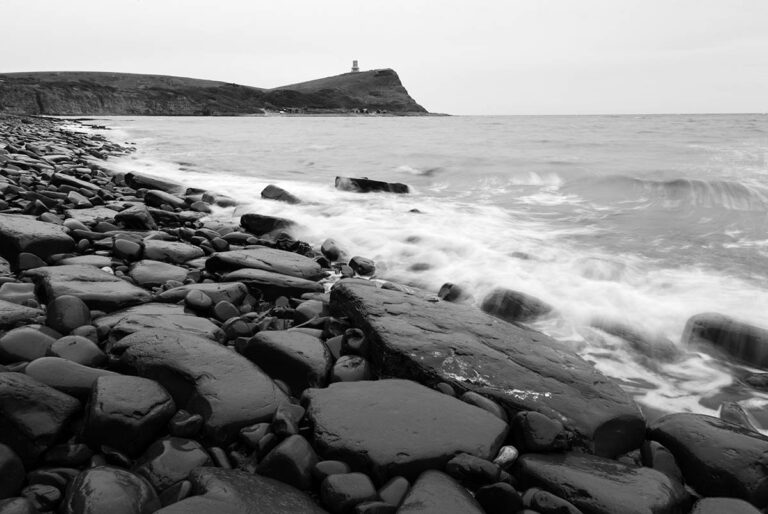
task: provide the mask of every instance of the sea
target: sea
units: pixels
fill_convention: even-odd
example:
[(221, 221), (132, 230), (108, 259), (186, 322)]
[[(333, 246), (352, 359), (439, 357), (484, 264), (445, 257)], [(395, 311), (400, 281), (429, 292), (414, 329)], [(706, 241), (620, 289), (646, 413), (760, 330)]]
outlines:
[[(377, 277), (436, 293), (445, 282), (460, 285), (477, 305), (492, 288), (503, 287), (530, 294), (552, 305), (556, 313), (531, 325), (576, 352), (621, 384), (649, 413), (688, 411), (716, 415), (723, 401), (737, 402), (761, 428), (768, 427), (768, 396), (742, 385), (738, 377), (757, 370), (680, 340), (686, 323), (692, 315), (709, 312), (721, 313), (758, 326), (768, 326), (768, 114), (707, 115), (346, 117), (107, 117), (93, 122), (109, 129), (98, 132), (119, 143), (134, 143), (136, 152), (109, 162), (115, 169), (149, 174), (228, 195), (241, 202), (236, 208), (217, 209), (213, 216), (237, 222), (241, 214), (253, 212), (296, 220), (295, 237), (317, 246), (331, 237), (349, 254), (374, 259)], [(406, 183), (411, 194), (341, 192), (333, 186), (336, 175)], [(260, 198), (260, 191), (269, 184), (276, 184), (304, 200), (296, 206)]]

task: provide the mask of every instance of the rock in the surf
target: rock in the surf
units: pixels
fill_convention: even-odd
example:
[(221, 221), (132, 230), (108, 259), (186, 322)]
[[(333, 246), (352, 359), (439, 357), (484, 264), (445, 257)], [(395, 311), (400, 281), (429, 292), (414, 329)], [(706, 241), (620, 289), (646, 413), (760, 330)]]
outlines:
[(376, 192), (388, 192), (392, 193), (405, 194), (409, 192), (409, 188), (406, 184), (398, 183), (391, 183), (363, 178), (343, 177), (337, 176), (335, 180), (335, 187), (340, 190), (363, 193)]
[(765, 459), (768, 454), (768, 437), (737, 425), (707, 415), (688, 413), (677, 413), (663, 416), (650, 425), (649, 437), (663, 445), (672, 453), (683, 474), (686, 482), (700, 493), (710, 496), (721, 496), (741, 498), (761, 508), (768, 505), (768, 466)]
[(704, 313), (693, 316), (689, 319), (685, 327), (682, 338), (684, 344), (696, 344), (704, 341), (712, 344), (716, 347), (737, 359), (758, 367), (768, 367), (768, 330), (754, 325), (749, 324), (721, 314), (711, 313)]
[(368, 473), (381, 482), (398, 475), (412, 478), (429, 468), (441, 468), (455, 455), (462, 452), (488, 459), (493, 458), (506, 437), (507, 425), (492, 414), (408, 380), (386, 379), (377, 381), (340, 382), (323, 389), (309, 389), (304, 394), (308, 418), (313, 426), (315, 447), (323, 458), (341, 460), (351, 465), (353, 470)]
[(530, 295), (521, 292), (503, 288), (497, 288), (490, 292), (483, 300), (480, 308), (485, 312), (498, 318), (508, 322), (525, 321), (530, 321), (545, 315), (552, 311), (552, 307), (546, 303)]
[(69, 422), (82, 406), (77, 399), (54, 389), (24, 374), (7, 372), (0, 372), (0, 442), (11, 447), (26, 464), (34, 462), (38, 456), (52, 445), (66, 429)]
[(284, 202), (290, 204), (298, 204), (302, 202), (299, 198), (280, 187), (270, 184), (263, 189), (260, 196), (265, 199), (270, 199)]
[(137, 375), (156, 380), (168, 390), (175, 400), (178, 407), (203, 417), (206, 436), (221, 442), (231, 441), (240, 428), (259, 422), (271, 421), (272, 417), (280, 404), (288, 401), (287, 397), (263, 371), (242, 356), (208, 339), (185, 332), (154, 329), (136, 332), (121, 339), (109, 347), (108, 351), (116, 360), (118, 366)]
[(241, 226), (250, 233), (258, 236), (272, 232), (281, 229), (286, 229), (294, 225), (294, 221), (288, 220), (288, 219), (252, 213), (241, 215)]
[(362, 329), (369, 341), (370, 358), (375, 370), (384, 375), (414, 379), (425, 384), (448, 383), (460, 392), (473, 391), (493, 399), (511, 414), (521, 411), (536, 411), (561, 422), (577, 444), (605, 456), (615, 456), (640, 446), (644, 438), (645, 422), (637, 406), (626, 392), (574, 353), (544, 334), (502, 322), (468, 305), (430, 301), (428, 293), (412, 294), (366, 286), (354, 281), (342, 280), (331, 291), (331, 312), (338, 316), (348, 316), (353, 326)]
[(22, 215), (0, 214), (0, 255), (9, 262), (12, 269), (17, 270), (19, 266), (19, 254), (23, 252), (33, 254), (45, 260), (55, 254), (66, 253), (72, 251), (75, 245), (74, 241), (67, 233), (67, 229), (60, 225), (38, 221), (31, 217)]
[(514, 474), (522, 484), (541, 488), (571, 503), (584, 512), (603, 514), (625, 513), (632, 514), (670, 513), (681, 512), (688, 506), (689, 496), (682, 484), (655, 470), (628, 466), (615, 461), (595, 456), (577, 453), (553, 454), (531, 454), (522, 455), (515, 464)]

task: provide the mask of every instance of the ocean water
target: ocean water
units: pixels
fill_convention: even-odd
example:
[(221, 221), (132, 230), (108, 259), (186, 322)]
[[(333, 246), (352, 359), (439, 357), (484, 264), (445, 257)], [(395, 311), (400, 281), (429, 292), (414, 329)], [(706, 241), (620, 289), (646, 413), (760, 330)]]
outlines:
[[(376, 260), (377, 276), (436, 292), (445, 281), (463, 285), (478, 303), (491, 288), (503, 286), (533, 295), (553, 305), (557, 314), (534, 324), (617, 380), (643, 404), (656, 410), (716, 413), (721, 400), (737, 401), (768, 427), (763, 409), (768, 397), (742, 386), (734, 379), (750, 369), (684, 345), (679, 341), (687, 318), (701, 312), (719, 312), (765, 327), (768, 323), (768, 115), (423, 117), (263, 117), (217, 118), (119, 117), (99, 119), (108, 138), (137, 144), (137, 152), (111, 163), (117, 169), (151, 174), (230, 195), (243, 203), (237, 208), (216, 210), (215, 216), (236, 220), (241, 213), (254, 212), (291, 218), (299, 223), (295, 236), (317, 246), (327, 237), (335, 238), (348, 253)], [(358, 194), (334, 190), (334, 178), (339, 175), (408, 183), (411, 195)], [(271, 182), (305, 200), (296, 206), (260, 199), (260, 191)], [(644, 344), (631, 344), (594, 327), (618, 326), (643, 334)]]

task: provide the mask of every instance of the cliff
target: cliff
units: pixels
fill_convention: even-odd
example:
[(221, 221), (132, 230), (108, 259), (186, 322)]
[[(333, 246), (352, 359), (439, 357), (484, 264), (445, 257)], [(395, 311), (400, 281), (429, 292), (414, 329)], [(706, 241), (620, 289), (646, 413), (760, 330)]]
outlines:
[(0, 112), (19, 114), (52, 115), (223, 115), (258, 114), (270, 111), (279, 111), (305, 113), (339, 113), (384, 111), (395, 114), (428, 113), (406, 92), (395, 70), (381, 69), (340, 75), (271, 89), (266, 89), (223, 82), (168, 76), (96, 72), (40, 72), (0, 74)]

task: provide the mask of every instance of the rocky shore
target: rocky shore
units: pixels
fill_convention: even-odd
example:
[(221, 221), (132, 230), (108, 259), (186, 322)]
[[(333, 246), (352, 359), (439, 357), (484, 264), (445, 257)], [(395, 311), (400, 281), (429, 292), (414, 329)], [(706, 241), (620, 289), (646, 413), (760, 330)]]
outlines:
[[(563, 345), (522, 323), (548, 311), (549, 306), (517, 291), (496, 290), (477, 307), (464, 301), (460, 288), (447, 283), (437, 294), (376, 278), (376, 263), (326, 240), (318, 249), (291, 236), (292, 221), (249, 212), (235, 222), (211, 216), (212, 206), (233, 206), (232, 198), (151, 177), (110, 171), (107, 158), (132, 151), (94, 134), (68, 130), (63, 120), (6, 116), (0, 118), (0, 513), (285, 513), (292, 512), (373, 513), (755, 513), (768, 507), (768, 438), (753, 429), (738, 409), (723, 409), (722, 419), (691, 413), (668, 414), (649, 423), (627, 392)], [(762, 344), (764, 333), (709, 314), (692, 320), (686, 337), (717, 342), (733, 355)], [(379, 194), (408, 194), (407, 186), (340, 177), (336, 187)], [(277, 202), (302, 202), (287, 191), (270, 185), (261, 195)]]

